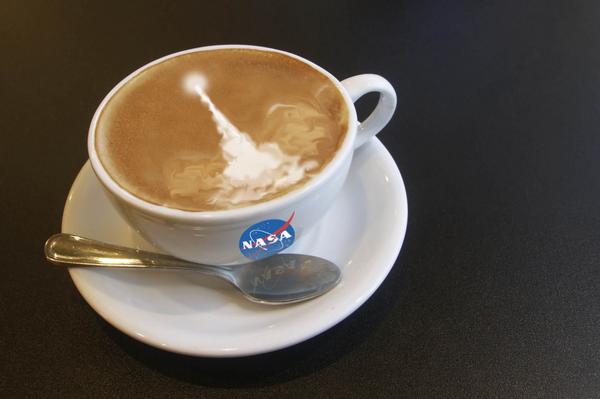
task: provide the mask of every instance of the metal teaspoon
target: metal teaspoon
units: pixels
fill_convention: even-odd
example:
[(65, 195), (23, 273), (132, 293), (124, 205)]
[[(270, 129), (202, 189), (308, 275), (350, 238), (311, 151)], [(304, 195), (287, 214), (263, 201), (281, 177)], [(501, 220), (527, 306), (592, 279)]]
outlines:
[(295, 254), (280, 254), (245, 264), (229, 266), (216, 266), (193, 263), (170, 256), (129, 248), (112, 245), (70, 234), (57, 234), (50, 237), (45, 244), (45, 256), (51, 263), (81, 267), (104, 267), (115, 268), (191, 270), (226, 280), (239, 290), (245, 297), (251, 301), (263, 304), (288, 304), (308, 300), (324, 294), (338, 284), (341, 278), (341, 269), (330, 261), (314, 256)]

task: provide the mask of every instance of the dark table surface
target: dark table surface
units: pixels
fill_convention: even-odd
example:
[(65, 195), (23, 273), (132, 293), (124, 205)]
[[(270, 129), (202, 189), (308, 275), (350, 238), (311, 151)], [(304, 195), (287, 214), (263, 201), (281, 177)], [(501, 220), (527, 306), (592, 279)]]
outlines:
[[(0, 6), (0, 149), (2, 277), (0, 281), (0, 397), (224, 397), (496, 397), (599, 397), (600, 385), (600, 2), (563, 1), (398, 1), (385, 4), (374, 2), (163, 2), (131, 1), (112, 6), (104, 2), (3, 2)], [(64, 270), (51, 269), (41, 256), (45, 238), (59, 230), (65, 197), (86, 156), (86, 130), (99, 101), (125, 74), (154, 59), (182, 49), (224, 43), (258, 44), (291, 51), (322, 65), (340, 79), (369, 71), (389, 78), (399, 94), (398, 113), (380, 136), (404, 175), (409, 203), (409, 224), (402, 252), (385, 282), (364, 306), (334, 328), (302, 344), (270, 354), (238, 359), (205, 359), (175, 355), (141, 344), (108, 325), (82, 299)], [(361, 113), (373, 103), (372, 97), (360, 102)]]

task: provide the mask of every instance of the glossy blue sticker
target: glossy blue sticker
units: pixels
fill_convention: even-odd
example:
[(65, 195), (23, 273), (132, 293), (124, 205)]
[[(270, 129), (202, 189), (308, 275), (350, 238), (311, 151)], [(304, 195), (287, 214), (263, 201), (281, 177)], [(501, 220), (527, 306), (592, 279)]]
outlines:
[(288, 220), (272, 219), (261, 221), (252, 225), (245, 230), (240, 237), (239, 244), (239, 249), (244, 256), (253, 260), (261, 259), (275, 254), (287, 248), (292, 245), (295, 239), (295, 231), (291, 224), (293, 218), (296, 213), (292, 213)]

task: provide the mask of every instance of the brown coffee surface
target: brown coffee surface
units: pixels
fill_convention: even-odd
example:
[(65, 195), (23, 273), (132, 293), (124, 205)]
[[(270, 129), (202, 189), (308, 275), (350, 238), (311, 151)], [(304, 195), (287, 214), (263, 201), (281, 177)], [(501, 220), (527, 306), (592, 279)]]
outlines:
[(144, 70), (123, 86), (112, 96), (99, 116), (96, 133), (96, 148), (101, 162), (113, 179), (127, 191), (148, 202), (182, 210), (199, 211), (220, 210), (245, 206), (269, 200), (301, 187), (328, 164), (340, 146), (347, 129), (348, 112), (343, 98), (334, 84), (326, 77), (305, 63), (279, 53), (246, 49), (223, 49), (189, 53), (165, 60)]

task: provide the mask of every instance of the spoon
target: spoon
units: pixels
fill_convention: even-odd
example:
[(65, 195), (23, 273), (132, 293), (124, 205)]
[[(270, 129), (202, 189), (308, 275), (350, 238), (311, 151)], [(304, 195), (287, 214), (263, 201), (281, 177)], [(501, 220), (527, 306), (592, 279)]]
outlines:
[(263, 304), (288, 304), (308, 300), (324, 294), (338, 284), (341, 278), (341, 269), (332, 262), (315, 256), (296, 254), (280, 254), (245, 264), (226, 266), (217, 266), (194, 263), (166, 255), (113, 245), (65, 233), (51, 236), (45, 244), (45, 257), (53, 263), (70, 266), (148, 269), (166, 269), (191, 270), (226, 280), (239, 290), (245, 297), (251, 301)]

